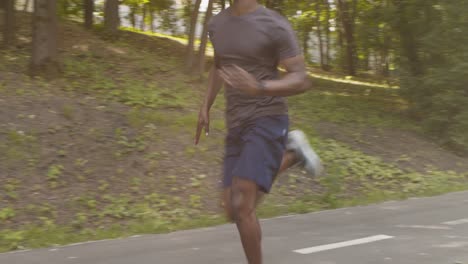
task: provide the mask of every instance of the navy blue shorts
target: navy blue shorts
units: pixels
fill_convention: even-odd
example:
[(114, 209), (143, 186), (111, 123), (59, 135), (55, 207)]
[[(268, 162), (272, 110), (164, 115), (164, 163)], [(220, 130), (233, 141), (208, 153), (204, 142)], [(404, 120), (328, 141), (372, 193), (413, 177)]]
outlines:
[(225, 142), (224, 175), (223, 184), (225, 188), (231, 186), (233, 177), (237, 177), (254, 181), (263, 192), (269, 193), (272, 186), (273, 180), (279, 170), (286, 147), (289, 125), (289, 119), (287, 115), (269, 116), (259, 118), (241, 126), (236, 127), (229, 130)]

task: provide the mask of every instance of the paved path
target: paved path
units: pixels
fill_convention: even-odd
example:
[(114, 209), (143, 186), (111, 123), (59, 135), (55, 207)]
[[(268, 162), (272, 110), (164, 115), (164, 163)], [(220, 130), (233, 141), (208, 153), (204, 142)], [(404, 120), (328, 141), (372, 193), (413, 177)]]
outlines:
[[(263, 221), (265, 264), (384, 264), (388, 263), (403, 264), (468, 264), (468, 192), (460, 192), (437, 197), (385, 203), (371, 206), (350, 208), (277, 218)], [(0, 255), (0, 264), (193, 264), (233, 264), (245, 262), (236, 230), (233, 225), (224, 225), (219, 227), (179, 232), (163, 235), (150, 235), (118, 240), (101, 241), (63, 247), (5, 254)]]

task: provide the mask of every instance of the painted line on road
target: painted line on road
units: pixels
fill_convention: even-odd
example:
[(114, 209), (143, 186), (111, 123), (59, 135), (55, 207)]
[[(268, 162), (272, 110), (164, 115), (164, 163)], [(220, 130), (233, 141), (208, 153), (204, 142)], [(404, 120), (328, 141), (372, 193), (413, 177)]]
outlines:
[(393, 236), (383, 235), (375, 235), (377, 236), (372, 236), (354, 240), (347, 241), (336, 243), (318, 246), (300, 249), (298, 250), (294, 250), (293, 252), (301, 254), (309, 254), (336, 249), (346, 247), (358, 245), (371, 243), (380, 241), (394, 238)]
[(401, 228), (405, 228), (422, 229), (440, 230), (451, 230), (452, 228), (446, 226), (428, 225), (398, 225), (395, 227)]
[(468, 224), (468, 218), (464, 218), (466, 219), (461, 219), (452, 221), (448, 221), (441, 224), (450, 225), (455, 225)]

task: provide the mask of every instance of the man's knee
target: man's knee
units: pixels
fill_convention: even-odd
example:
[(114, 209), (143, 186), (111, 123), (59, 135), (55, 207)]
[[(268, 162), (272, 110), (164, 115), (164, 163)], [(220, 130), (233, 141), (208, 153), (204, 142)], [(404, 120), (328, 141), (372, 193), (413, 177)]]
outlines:
[[(231, 196), (231, 209), (232, 207), (231, 214), (232, 220), (236, 222), (243, 221), (248, 219), (255, 214), (255, 194), (255, 190), (251, 190), (251, 188), (246, 188), (242, 186), (238, 186), (233, 188)], [(254, 193), (250, 193), (253, 191)]]

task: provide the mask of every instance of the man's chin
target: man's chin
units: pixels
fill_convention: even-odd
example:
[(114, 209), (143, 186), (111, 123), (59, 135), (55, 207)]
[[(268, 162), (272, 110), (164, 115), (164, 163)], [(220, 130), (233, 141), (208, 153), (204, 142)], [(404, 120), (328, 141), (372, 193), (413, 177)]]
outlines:
[(234, 0), (234, 4), (239, 6), (240, 7), (248, 7), (252, 6), (252, 5), (257, 3), (257, 1), (255, 0)]

